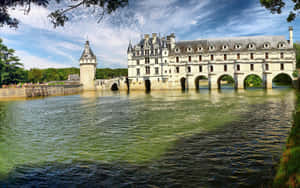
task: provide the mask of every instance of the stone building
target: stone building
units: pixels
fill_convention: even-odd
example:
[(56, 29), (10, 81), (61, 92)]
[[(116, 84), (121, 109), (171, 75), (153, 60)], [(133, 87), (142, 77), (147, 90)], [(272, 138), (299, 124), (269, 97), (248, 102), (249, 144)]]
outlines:
[(85, 45), (84, 50), (79, 61), (80, 63), (80, 83), (82, 84), (83, 88), (83, 90), (94, 90), (96, 89), (95, 82), (95, 77), (96, 71), (97, 61), (96, 57), (92, 51), (89, 44), (89, 41), (86, 41)]
[(213, 89), (220, 88), (220, 83), (224, 75), (231, 76), (235, 82), (235, 88), (240, 89), (244, 88), (244, 81), (250, 75), (257, 75), (262, 79), (265, 88), (272, 88), (272, 81), (278, 74), (286, 74), (293, 80), (293, 73), (296, 68), (296, 56), (293, 47), (293, 30), (291, 26), (289, 29), (289, 41), (283, 36), (253, 36), (197, 40), (191, 41), (176, 41), (174, 33), (164, 38), (156, 35), (155, 33), (151, 36), (147, 34), (135, 45), (129, 44), (127, 53), (128, 57), (128, 75), (130, 90), (180, 89), (199, 89), (199, 79), (206, 77), (208, 81), (208, 88)]

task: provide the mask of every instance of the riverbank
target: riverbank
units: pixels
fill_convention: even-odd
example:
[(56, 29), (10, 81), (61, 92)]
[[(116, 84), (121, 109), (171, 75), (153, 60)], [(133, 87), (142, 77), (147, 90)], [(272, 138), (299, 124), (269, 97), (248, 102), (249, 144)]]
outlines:
[(46, 96), (65, 95), (67, 95), (79, 93), (82, 91), (82, 87), (78, 84), (79, 85), (32, 85), (21, 88), (1, 88), (0, 91), (0, 99), (19, 98), (26, 98), (31, 97)]
[(279, 167), (275, 178), (274, 181), (273, 187), (280, 188), (284, 187), (295, 188), (300, 187), (300, 95), (298, 92), (297, 94), (297, 102), (294, 115), (294, 119), (293, 126), (291, 129), (291, 131), (287, 141), (285, 150), (281, 158)]

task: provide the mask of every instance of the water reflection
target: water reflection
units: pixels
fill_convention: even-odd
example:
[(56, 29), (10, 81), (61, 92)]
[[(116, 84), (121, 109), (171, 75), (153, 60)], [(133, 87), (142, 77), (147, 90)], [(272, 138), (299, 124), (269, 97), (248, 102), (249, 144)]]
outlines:
[(181, 91), (164, 91), (147, 93), (141, 92), (88, 92), (72, 96), (53, 97), (35, 100), (0, 103), (0, 185), (38, 185), (57, 185), (68, 184), (88, 187), (111, 186), (128, 186), (145, 187), (149, 186), (182, 187), (215, 187), (222, 184), (226, 187), (249, 186), (255, 187), (272, 179), (273, 168), (278, 161), (289, 129), (291, 125), (291, 114), (294, 108), (295, 94), (293, 90), (253, 90), (249, 91), (221, 90), (213, 90), (206, 93), (191, 91), (182, 93)]

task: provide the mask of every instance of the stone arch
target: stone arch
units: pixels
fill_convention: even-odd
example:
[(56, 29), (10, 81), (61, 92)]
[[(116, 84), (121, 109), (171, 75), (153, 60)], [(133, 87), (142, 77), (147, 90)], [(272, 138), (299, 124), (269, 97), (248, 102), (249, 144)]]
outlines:
[(233, 80), (227, 80), (227, 82), (231, 82), (232, 86), (233, 87), (228, 87), (228, 89), (233, 88), (234, 90), (234, 86), (236, 82), (233, 75), (229, 74), (223, 74), (219, 76), (217, 80), (218, 89), (221, 89), (222, 81), (222, 79), (226, 78), (224, 77), (229, 77)]
[(203, 81), (202, 85), (205, 81), (207, 85), (207, 88), (209, 88), (209, 81), (207, 76), (202, 74), (201, 74), (199, 75), (198, 75), (194, 77), (195, 85), (195, 89), (198, 90), (200, 89), (200, 84), (201, 86), (200, 80), (204, 80)]
[[(275, 79), (277, 78), (277, 80), (279, 76), (282, 75), (283, 75), (283, 81), (282, 79), (280, 84), (280, 81), (278, 82), (279, 84), (277, 85), (281, 85), (282, 83), (282, 85), (286, 86), (290, 85), (291, 87), (293, 84), (293, 78), (292, 74), (285, 72), (279, 72), (277, 73), (273, 75), (272, 74), (272, 79), (270, 80), (272, 83), (272, 87), (277, 87), (276, 85), (278, 84), (273, 84), (276, 83)], [(281, 86), (277, 86), (279, 87)], [(285, 77), (287, 78), (284, 78)]]
[(181, 88), (183, 91), (187, 89), (187, 82), (186, 84), (187, 81), (185, 77), (181, 77), (180, 82)]
[(117, 83), (115, 82), (110, 86), (112, 87), (110, 87), (112, 91), (116, 91), (119, 90), (119, 87)]
[[(248, 74), (243, 77), (243, 81), (244, 87), (245, 89), (251, 87), (263, 87), (264, 82), (262, 76), (258, 74), (254, 73), (250, 73), (252, 74)], [(259, 81), (259, 83), (250, 83), (254, 85), (250, 86), (252, 85), (248, 86), (246, 82), (247, 80), (250, 76), (255, 76), (255, 77), (260, 79), (256, 81)]]

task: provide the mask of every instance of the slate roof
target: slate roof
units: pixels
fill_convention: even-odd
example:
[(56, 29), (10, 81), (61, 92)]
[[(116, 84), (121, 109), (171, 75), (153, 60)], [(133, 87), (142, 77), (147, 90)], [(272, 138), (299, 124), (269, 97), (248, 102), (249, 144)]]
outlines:
[(89, 45), (89, 41), (86, 41), (84, 50), (80, 58), (81, 59), (95, 59), (96, 57), (91, 49)]

